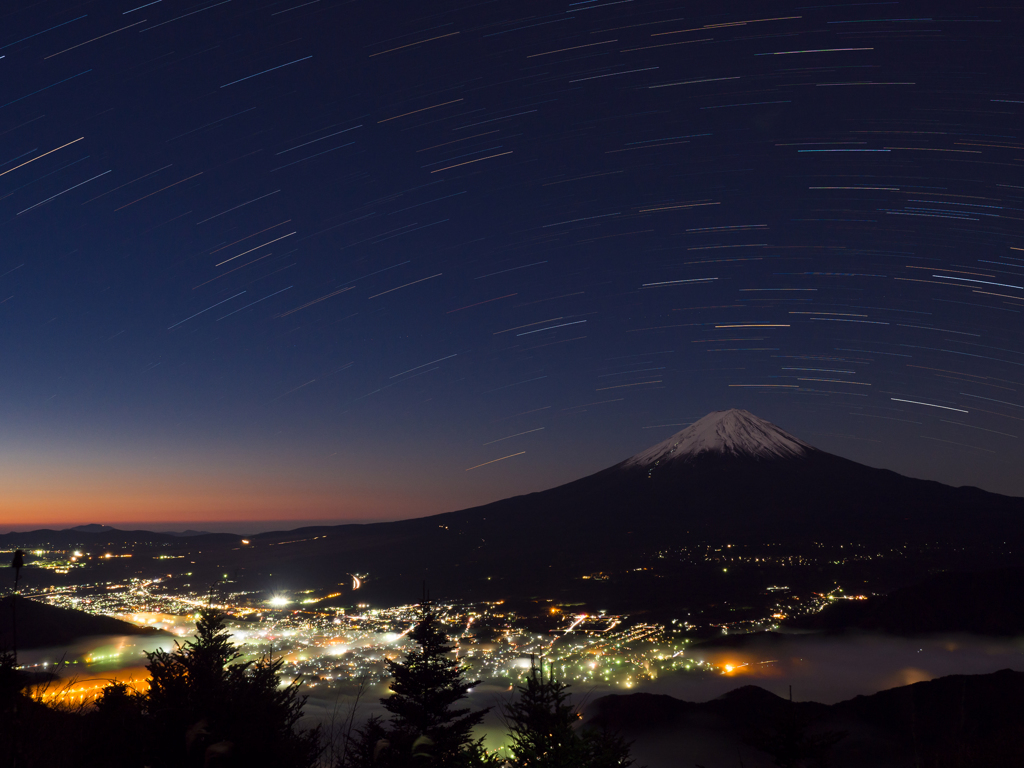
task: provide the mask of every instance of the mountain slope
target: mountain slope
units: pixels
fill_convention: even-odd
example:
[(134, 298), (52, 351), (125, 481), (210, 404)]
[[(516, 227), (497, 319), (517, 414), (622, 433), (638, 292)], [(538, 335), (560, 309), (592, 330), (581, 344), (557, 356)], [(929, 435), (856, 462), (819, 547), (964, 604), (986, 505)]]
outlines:
[(838, 601), (821, 612), (787, 621), (786, 626), (793, 629), (838, 632), (849, 630), (878, 631), (900, 635), (965, 632), (997, 636), (1017, 636), (1024, 632), (1024, 567), (967, 572), (949, 571), (933, 575), (922, 581), (864, 601)]
[(531, 594), (555, 582), (610, 567), (635, 565), (639, 557), (695, 542), (781, 542), (848, 541), (901, 543), (955, 537), (966, 542), (1019, 539), (1024, 533), (1024, 500), (909, 478), (890, 471), (867, 467), (816, 449), (763, 420), (741, 410), (714, 413), (657, 446), (605, 470), (558, 487), (465, 510), (392, 523), (317, 528), (252, 536), (252, 546), (236, 551), (227, 566), (341, 582), (352, 572), (372, 573), (374, 583), (404, 584), (414, 600), (424, 578), (441, 594), (471, 595), (493, 578)]
[(742, 410), (713, 413), (668, 440), (609, 469), (553, 489), (435, 518), (438, 524), (452, 520), (467, 525), (489, 518), (488, 527), (511, 535), (519, 524), (537, 524), (540, 531), (567, 533), (574, 530), (576, 539), (592, 544), (630, 531), (654, 544), (660, 536), (727, 537), (731, 540), (833, 540), (931, 536), (959, 534), (990, 536), (986, 523), (1012, 534), (1010, 523), (1024, 519), (1024, 499), (1013, 499), (971, 488), (953, 488), (936, 482), (911, 479), (890, 471), (871, 468), (816, 449)]

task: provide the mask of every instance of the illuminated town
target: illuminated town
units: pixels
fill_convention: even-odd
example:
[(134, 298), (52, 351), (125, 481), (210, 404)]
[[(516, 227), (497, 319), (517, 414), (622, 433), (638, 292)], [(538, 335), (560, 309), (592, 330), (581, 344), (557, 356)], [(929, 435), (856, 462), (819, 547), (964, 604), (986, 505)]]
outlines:
[[(234, 642), (240, 647), (241, 659), (284, 658), (286, 681), (299, 679), (305, 689), (334, 689), (355, 683), (380, 684), (388, 679), (385, 662), (399, 658), (412, 646), (405, 638), (421, 613), (420, 604), (378, 607), (363, 603), (339, 605), (340, 593), (311, 590), (289, 593), (234, 591), (228, 580), (206, 593), (197, 590), (181, 575), (23, 589), (23, 596), (55, 606), (107, 616), (168, 632), (159, 639), (127, 638), (63, 660), (62, 679), (93, 680), (68, 687), (51, 686), (49, 697), (73, 696), (87, 701), (114, 678), (145, 686), (145, 651), (186, 641), (192, 635), (199, 610), (208, 606), (227, 612)], [(689, 648), (709, 636), (773, 630), (785, 618), (819, 611), (831, 601), (864, 596), (847, 596), (837, 587), (826, 593), (795, 594), (787, 585), (766, 586), (763, 615), (743, 615), (730, 622), (697, 623), (686, 615), (660, 624), (624, 614), (581, 612), (577, 606), (536, 599), (525, 612), (512, 609), (504, 601), (471, 603), (442, 602), (434, 604), (469, 678), (505, 690), (522, 680), (535, 658), (568, 683), (630, 689), (668, 673), (739, 674), (744, 664)], [(128, 553), (34, 550), (35, 566), (58, 574), (99, 561), (132, 556)], [(727, 545), (701, 553), (706, 562), (740, 564), (748, 558)], [(355, 598), (366, 574), (354, 574), (347, 593), (349, 601)], [(60, 667), (56, 653), (53, 658), (34, 658), (27, 666)], [(585, 581), (609, 578), (600, 572), (581, 576)], [(807, 558), (786, 558), (803, 565)]]

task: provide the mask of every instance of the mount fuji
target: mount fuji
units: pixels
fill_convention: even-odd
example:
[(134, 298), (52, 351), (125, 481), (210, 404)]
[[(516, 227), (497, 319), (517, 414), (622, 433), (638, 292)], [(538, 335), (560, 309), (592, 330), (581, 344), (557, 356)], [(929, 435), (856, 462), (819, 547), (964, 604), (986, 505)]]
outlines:
[(372, 573), (377, 587), (416, 588), (424, 578), (441, 592), (457, 594), (481, 593), (491, 579), (522, 590), (616, 565), (624, 566), (673, 547), (713, 542), (797, 544), (857, 542), (887, 546), (940, 541), (974, 542), (1021, 541), (1024, 527), (1024, 499), (1002, 496), (971, 487), (956, 488), (870, 467), (824, 452), (745, 410), (714, 411), (673, 436), (605, 470), (555, 488), (460, 511), (388, 523), (320, 527), (251, 537), (253, 546), (232, 552), (231, 567), (343, 581), (346, 573)]
[(1013, 535), (1024, 518), (1024, 499), (1001, 496), (970, 487), (956, 488), (870, 467), (822, 451), (747, 411), (735, 409), (711, 413), (665, 440), (601, 472), (555, 488), (425, 520), (466, 525), (487, 523), (506, 529), (509, 536), (523, 524), (566, 535), (595, 547), (631, 535), (648, 546), (664, 540), (729, 538), (738, 541), (841, 541), (845, 539), (926, 540), (937, 537)]
[(713, 412), (662, 442), (630, 458), (622, 464), (626, 467), (653, 467), (663, 462), (689, 461), (703, 454), (739, 457), (761, 460), (796, 458), (804, 456), (815, 449), (772, 424), (744, 410), (733, 409), (727, 411)]

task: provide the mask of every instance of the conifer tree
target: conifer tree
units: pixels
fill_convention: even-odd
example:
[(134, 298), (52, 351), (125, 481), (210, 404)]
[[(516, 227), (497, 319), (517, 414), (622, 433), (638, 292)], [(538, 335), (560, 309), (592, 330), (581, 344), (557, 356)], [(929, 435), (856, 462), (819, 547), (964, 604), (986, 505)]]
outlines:
[(453, 650), (437, 616), (429, 606), (409, 636), (417, 645), (401, 661), (387, 661), (387, 668), (393, 679), (390, 688), (392, 695), (381, 700), (383, 706), (391, 714), (387, 755), (378, 754), (378, 763), (397, 766), (430, 764), (451, 767), (479, 765), (485, 759), (481, 740), (474, 741), (471, 730), (482, 721), (487, 710), (475, 712), (457, 705), (478, 682), (470, 683), (463, 680), (461, 664), (450, 655)]
[[(149, 654), (150, 690), (139, 698), (150, 733), (150, 766), (205, 765), (214, 757), (242, 765), (272, 765), (276, 768), (306, 768), (315, 764), (319, 751), (319, 730), (301, 731), (296, 728), (306, 698), (298, 695), (298, 680), (281, 688), (280, 681), (283, 660), (238, 661), (240, 655), (224, 625), (225, 614), (211, 610), (201, 611), (195, 638), (169, 652), (158, 650)], [(97, 710), (103, 712), (105, 702), (99, 701)]]
[(576, 768), (584, 763), (585, 746), (574, 730), (580, 719), (578, 710), (569, 703), (568, 685), (552, 678), (545, 681), (542, 667), (533, 665), (524, 685), (518, 688), (519, 695), (506, 709), (504, 714), (509, 728), (511, 760), (513, 767)]
[(513, 768), (627, 768), (633, 764), (628, 744), (618, 735), (597, 729), (578, 729), (581, 716), (578, 708), (571, 704), (568, 691), (569, 685), (550, 676), (545, 680), (542, 667), (533, 665), (524, 685), (518, 688), (519, 697), (505, 708), (504, 714), (509, 730), (511, 757), (507, 764)]

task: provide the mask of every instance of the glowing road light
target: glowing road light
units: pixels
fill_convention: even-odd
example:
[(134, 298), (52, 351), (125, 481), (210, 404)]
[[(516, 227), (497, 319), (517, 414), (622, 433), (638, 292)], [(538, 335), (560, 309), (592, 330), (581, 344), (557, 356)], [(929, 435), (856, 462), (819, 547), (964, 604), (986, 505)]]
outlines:
[(289, 604), (291, 601), (287, 598), (283, 596), (273, 596), (268, 602), (270, 606), (277, 607), (283, 607)]
[(247, 545), (251, 543), (250, 542), (248, 539), (242, 539), (241, 542), (243, 545)]

